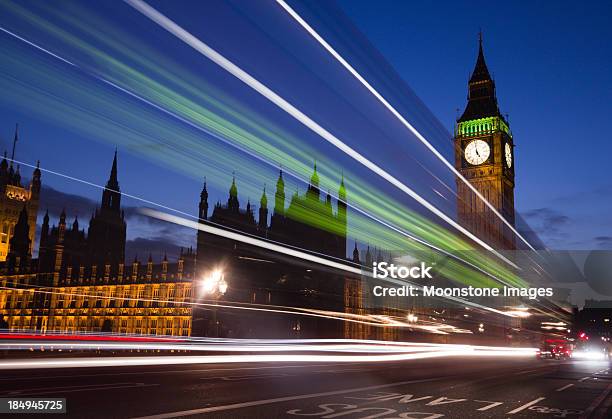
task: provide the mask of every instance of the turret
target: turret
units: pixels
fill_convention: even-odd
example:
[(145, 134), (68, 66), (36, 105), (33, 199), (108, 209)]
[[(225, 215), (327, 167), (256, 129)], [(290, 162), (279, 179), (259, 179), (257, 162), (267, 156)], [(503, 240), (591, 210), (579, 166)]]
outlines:
[(7, 258), (9, 270), (16, 272), (22, 271), (24, 269), (28, 266), (31, 256), (30, 251), (30, 242), (29, 233), (28, 214), (25, 204), (21, 211), (17, 222), (14, 228), (14, 233), (9, 242), (9, 250)]
[(232, 184), (230, 188), (228, 202), (228, 207), (231, 211), (235, 212), (239, 212), (239, 208), (238, 193), (234, 175), (232, 179)]
[(31, 188), (32, 198), (35, 199), (40, 195), (41, 183), (41, 178), (40, 161), (37, 161), (37, 164), (35, 170), (33, 171), (33, 175), (31, 184)]
[(344, 181), (344, 176), (342, 175), (341, 181), (338, 193), (338, 221), (340, 222), (344, 237), (346, 237), (347, 219), (347, 202), (346, 189)]
[(205, 178), (203, 188), (200, 195), (199, 214), (199, 221), (202, 222), (207, 219), (208, 215), (208, 200), (207, 183)]
[(43, 223), (41, 227), (40, 244), (40, 248), (41, 252), (44, 248), (46, 248), (48, 238), (49, 230), (49, 216), (48, 209), (45, 214), (43, 219)]
[(275, 200), (274, 213), (275, 215), (284, 216), (285, 210), (285, 197), (284, 182), (282, 168), (279, 173), (279, 177), (276, 185)]
[(60, 215), (60, 218), (58, 226), (58, 243), (63, 243), (65, 237), (66, 225), (66, 216), (65, 207)]
[(162, 261), (162, 280), (166, 280), (167, 278), (168, 266), (168, 262), (167, 255), (165, 252)]
[(315, 161), (314, 166), (314, 168), (313, 173), (311, 177), (308, 189), (309, 194), (317, 199), (319, 199), (320, 194), (319, 185), (319, 176), (317, 172), (317, 166)]
[(137, 282), (139, 273), (139, 263), (137, 255), (136, 254), (133, 262), (132, 265), (132, 280), (133, 282)]
[(260, 200), (259, 217), (258, 222), (258, 226), (260, 230), (265, 231), (267, 228), (267, 221), (268, 215), (267, 202), (266, 189), (265, 184), (263, 190), (262, 195)]
[(353, 252), (353, 256), (352, 261), (357, 264), (360, 264), (359, 251), (357, 247), (357, 242), (355, 242), (355, 244)]
[(149, 281), (151, 281), (153, 272), (153, 262), (152, 255), (150, 252), (149, 255), (147, 262), (147, 266), (146, 279)]

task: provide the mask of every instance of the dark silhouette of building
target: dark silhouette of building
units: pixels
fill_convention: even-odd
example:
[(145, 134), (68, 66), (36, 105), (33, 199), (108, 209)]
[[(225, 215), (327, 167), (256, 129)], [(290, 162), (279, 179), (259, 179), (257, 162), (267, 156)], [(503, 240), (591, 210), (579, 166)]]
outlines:
[(91, 217), (87, 235), (84, 229), (79, 229), (79, 224), (77, 216), (69, 227), (66, 223), (66, 211), (62, 211), (58, 225), (49, 226), (49, 219), (48, 212), (44, 217), (41, 231), (39, 253), (39, 269), (40, 274), (53, 273), (53, 278), (47, 278), (52, 285), (57, 285), (63, 282), (69, 283), (84, 275), (90, 276), (104, 273), (106, 269), (111, 269), (110, 275), (118, 275), (119, 265), (124, 263), (126, 236), (126, 224), (124, 215), (120, 205), (121, 195), (117, 178), (117, 153), (115, 152), (110, 175), (102, 194), (101, 204)]
[(121, 209), (121, 195), (117, 175), (117, 151), (115, 153), (109, 178), (103, 191), (101, 204), (99, 209), (93, 214), (89, 223), (88, 236), (88, 250), (90, 255), (91, 261), (99, 266), (109, 263), (113, 266), (123, 261), (125, 253), (126, 231), (126, 225), (123, 211)]
[[(199, 231), (197, 241), (197, 273), (204, 278), (212, 271), (222, 271), (229, 285), (227, 293), (223, 298), (236, 302), (329, 310), (343, 311), (344, 278), (336, 272), (322, 270), (297, 259), (285, 256), (254, 246), (203, 231)], [(342, 178), (335, 206), (329, 193), (322, 199), (319, 187), (319, 178), (315, 164), (307, 191), (302, 195), (295, 193), (286, 207), (284, 178), (281, 170), (276, 185), (274, 209), (268, 226), (268, 201), (265, 186), (259, 203), (258, 220), (249, 200), (243, 210), (240, 206), (235, 176), (232, 180), (226, 204), (216, 203), (209, 217), (208, 193), (205, 184), (200, 196), (199, 213), (200, 222), (223, 228), (327, 257), (346, 261), (346, 189)], [(340, 324), (313, 318), (257, 314), (239, 317), (233, 314), (212, 313), (207, 309), (194, 314), (194, 334), (210, 335), (215, 334), (237, 337), (252, 336), (340, 336), (342, 332)], [(195, 326), (199, 319), (200, 327)], [(214, 325), (211, 333), (211, 321)]]

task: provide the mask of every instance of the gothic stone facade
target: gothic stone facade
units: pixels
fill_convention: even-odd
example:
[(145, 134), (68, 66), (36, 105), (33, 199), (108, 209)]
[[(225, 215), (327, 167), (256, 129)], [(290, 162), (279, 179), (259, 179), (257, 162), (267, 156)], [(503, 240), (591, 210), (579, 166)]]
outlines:
[[(108, 182), (103, 190), (101, 204), (91, 217), (88, 230), (80, 229), (76, 217), (69, 228), (66, 222), (66, 213), (62, 212), (58, 225), (50, 226), (48, 213), (44, 217), (41, 233), (38, 259), (32, 259), (31, 254), (37, 207), (22, 206), (13, 229), (7, 260), (0, 268), (0, 318), (4, 327), (14, 330), (54, 331), (68, 333), (81, 331), (188, 336), (191, 332), (191, 309), (182, 303), (191, 300), (191, 287), (195, 272), (195, 253), (189, 250), (181, 254), (176, 262), (169, 262), (165, 256), (159, 264), (154, 264), (151, 256), (143, 265), (138, 260), (125, 264), (126, 224), (120, 203), (121, 195), (117, 178), (117, 155), (115, 154)], [(34, 172), (31, 190), (40, 191), (40, 169)]]
[[(13, 162), (15, 151), (13, 147), (12, 158), (9, 164), (7, 158), (6, 151), (3, 159), (0, 163), (0, 263), (7, 260), (9, 249), (9, 240), (14, 234), (15, 225), (16, 225), (21, 211), (25, 208), (28, 215), (28, 221), (29, 225), (35, 225), (39, 202), (40, 191), (41, 185), (40, 181), (41, 173), (38, 167), (34, 170), (31, 181), (28, 186), (23, 186), (19, 166), (15, 166)], [(28, 243), (30, 254), (33, 250), (35, 235), (35, 229), (32, 229), (28, 235), (29, 243)], [(14, 146), (18, 140), (18, 129), (16, 128), (14, 139)]]
[[(80, 227), (77, 217), (70, 225), (64, 211), (57, 225), (50, 225), (48, 213), (43, 219), (38, 259), (31, 259), (36, 208), (22, 207), (15, 223), (6, 262), (0, 266), (0, 316), (11, 330), (24, 329), (70, 333), (82, 331), (170, 335), (261, 336), (343, 336), (341, 322), (298, 316), (266, 316), (253, 313), (218, 312), (214, 310), (200, 311), (182, 303), (201, 300), (195, 285), (211, 269), (221, 266), (231, 284), (226, 300), (241, 303), (288, 306), (309, 309), (343, 311), (345, 303), (352, 304), (360, 294), (360, 281), (349, 281), (337, 273), (306, 265), (303, 261), (283, 257), (221, 237), (199, 232), (197, 238), (197, 254), (190, 249), (182, 253), (177, 262), (169, 263), (166, 257), (156, 265), (150, 256), (146, 264), (124, 262), (127, 226), (122, 209), (115, 153), (109, 178), (103, 192), (100, 206), (91, 217), (87, 232)], [(308, 190), (303, 196), (294, 193), (286, 209), (283, 174), (278, 177), (274, 210), (268, 223), (267, 197), (264, 189), (256, 221), (251, 203), (240, 209), (236, 182), (232, 183), (227, 205), (217, 203), (208, 218), (208, 193), (205, 186), (201, 194), (199, 221), (284, 243), (311, 252), (323, 253), (343, 260), (346, 254), (346, 190), (342, 180), (335, 209), (329, 194), (321, 199), (316, 166)], [(34, 173), (33, 190), (40, 190), (40, 170)], [(192, 330), (194, 322), (199, 326)]]

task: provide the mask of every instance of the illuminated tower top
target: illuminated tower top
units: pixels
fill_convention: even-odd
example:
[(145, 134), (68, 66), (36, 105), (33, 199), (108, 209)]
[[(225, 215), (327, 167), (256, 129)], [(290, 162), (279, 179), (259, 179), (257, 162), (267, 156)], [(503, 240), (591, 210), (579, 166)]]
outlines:
[(482, 130), (491, 131), (501, 130), (511, 135), (508, 123), (501, 113), (499, 109), (496, 93), (495, 82), (492, 78), (486, 64), (483, 49), (482, 32), (479, 37), (479, 50), (476, 64), (468, 84), (468, 103), (462, 115), (457, 121), (457, 135), (464, 135), (479, 134)]

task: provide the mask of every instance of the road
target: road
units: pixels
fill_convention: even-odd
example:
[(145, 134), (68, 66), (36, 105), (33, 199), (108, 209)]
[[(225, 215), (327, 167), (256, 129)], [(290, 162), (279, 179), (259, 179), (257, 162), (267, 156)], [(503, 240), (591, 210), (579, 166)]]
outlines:
[(453, 358), (394, 362), (356, 364), (257, 364), (191, 365), (19, 370), (2, 371), (0, 378), (0, 397), (66, 397), (67, 403), (67, 417), (81, 418), (192, 417), (222, 418), (340, 418), (344, 419), (367, 418), (549, 418), (608, 417), (612, 400), (612, 371), (610, 364), (585, 361), (566, 361), (496, 358)]

